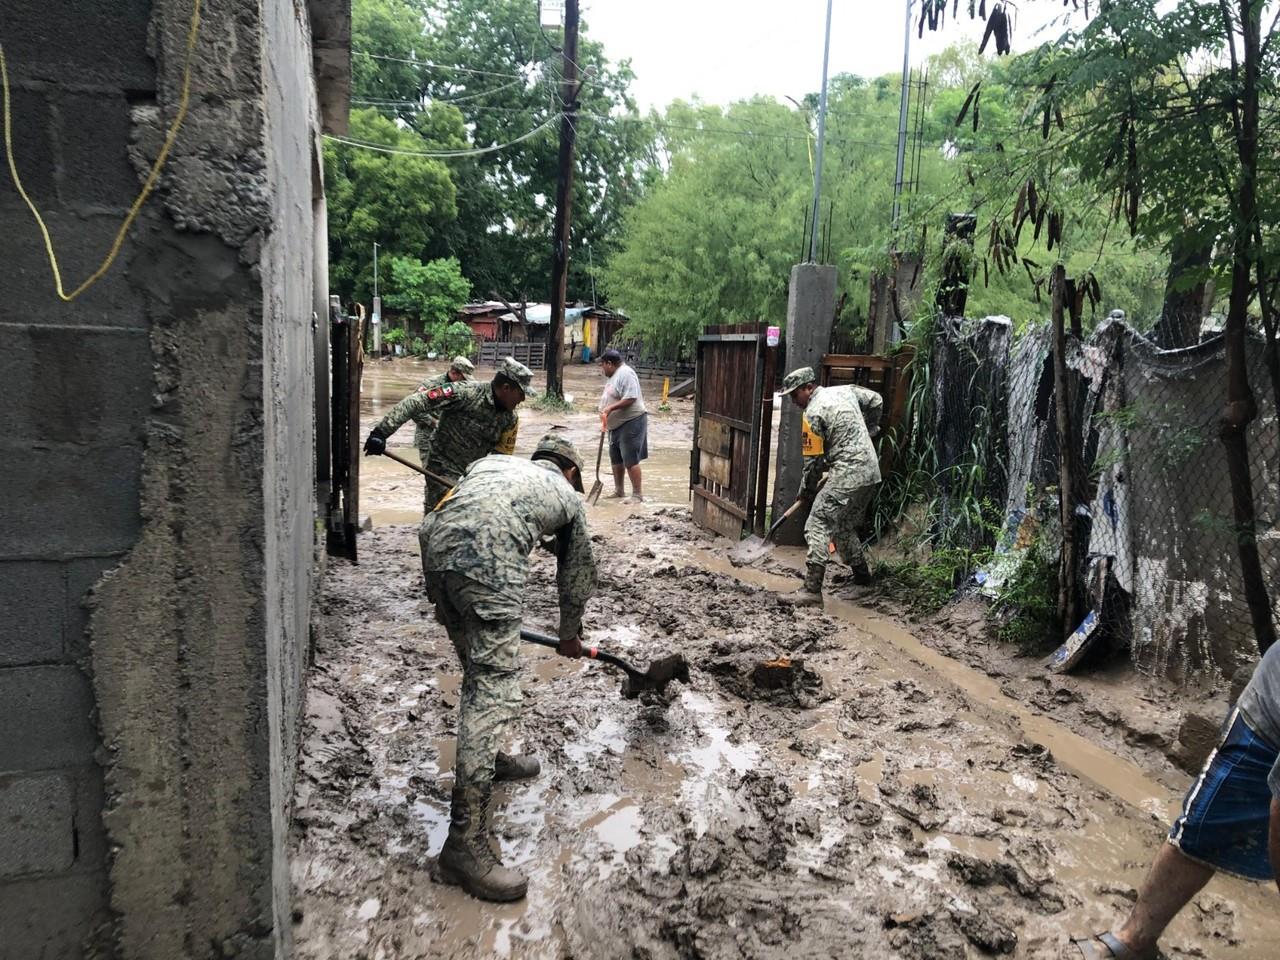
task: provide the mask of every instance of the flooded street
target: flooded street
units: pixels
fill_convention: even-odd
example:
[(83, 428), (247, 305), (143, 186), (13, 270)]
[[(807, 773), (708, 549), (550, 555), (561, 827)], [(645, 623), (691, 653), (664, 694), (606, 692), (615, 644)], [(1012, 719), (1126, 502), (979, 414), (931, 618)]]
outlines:
[[(762, 570), (730, 568), (724, 542), (709, 539), (691, 523), (686, 501), (692, 406), (676, 403), (651, 424), (645, 505), (603, 501), (589, 512), (601, 583), (585, 617), (590, 641), (640, 663), (680, 651), (692, 664), (690, 684), (673, 684), (665, 698), (622, 700), (618, 675), (596, 663), (565, 660), (537, 647), (526, 648), (523, 708), (511, 746), (538, 755), (543, 773), (534, 781), (497, 788), (493, 819), (505, 862), (530, 876), (528, 899), (512, 905), (483, 904), (433, 878), (433, 862), (447, 830), (459, 677), (455, 654), (422, 592), (415, 527), (421, 513), (421, 478), (384, 458), (363, 459), (361, 497), (374, 528), (362, 538), (359, 566), (331, 560), (323, 592), (299, 787), (293, 857), (297, 953), (303, 958), (728, 958), (1061, 956), (1066, 935), (1108, 928), (1127, 908), (1187, 782), (1103, 747), (1086, 731), (1006, 694), (999, 679), (939, 652), (892, 618), (847, 600), (831, 601), (824, 612), (791, 611), (770, 591), (794, 586), (795, 552), (780, 549)], [(1170, 957), (1273, 959), (1280, 934), (1275, 888), (1218, 877), (1174, 923), (1162, 944)], [(547, 426), (561, 424), (594, 469), (598, 370), (570, 367), (567, 387), (581, 401), (571, 414), (522, 413), (518, 451), (526, 454)], [(421, 371), (399, 361), (366, 374), (364, 429), (421, 380)], [(555, 625), (554, 562), (538, 554), (527, 594), (526, 623), (540, 630)], [(412, 428), (394, 437), (411, 451)]]

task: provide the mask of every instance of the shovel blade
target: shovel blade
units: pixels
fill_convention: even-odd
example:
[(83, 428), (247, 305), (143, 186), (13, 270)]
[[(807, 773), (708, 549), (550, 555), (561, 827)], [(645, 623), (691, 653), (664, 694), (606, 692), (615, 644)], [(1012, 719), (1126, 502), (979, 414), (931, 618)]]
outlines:
[(756, 536), (752, 536), (742, 541), (729, 551), (728, 558), (732, 566), (748, 566), (767, 556), (773, 549), (772, 541)]
[(602, 481), (596, 480), (586, 497), (586, 503), (593, 506), (597, 504), (602, 492), (603, 486)]
[(628, 672), (622, 688), (623, 697), (632, 700), (645, 691), (665, 692), (666, 687), (675, 679), (685, 684), (689, 684), (689, 669), (687, 660), (683, 655), (674, 654), (652, 662), (643, 674)]

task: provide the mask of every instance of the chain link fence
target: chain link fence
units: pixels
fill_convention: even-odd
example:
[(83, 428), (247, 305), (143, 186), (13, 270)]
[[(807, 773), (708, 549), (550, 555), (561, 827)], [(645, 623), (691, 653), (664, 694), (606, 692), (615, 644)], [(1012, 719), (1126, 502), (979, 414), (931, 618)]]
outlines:
[[(938, 319), (920, 340), (921, 360), (907, 414), (911, 429), (902, 468), (886, 483), (879, 505), (882, 524), (915, 503), (923, 533), (934, 551), (964, 565), (955, 582), (992, 600), (998, 622), (1017, 625), (1010, 638), (1057, 644), (1064, 628), (1053, 620), (1059, 609), (1061, 448), (1065, 439), (1074, 455), (1068, 495), (1070, 525), (1077, 547), (1069, 585), (1075, 594), (1079, 638), (1108, 649), (1125, 644), (1139, 669), (1189, 681), (1215, 682), (1256, 661), (1258, 647), (1245, 592), (1228, 468), (1218, 428), (1226, 396), (1226, 358), (1221, 337), (1179, 350), (1162, 350), (1118, 320), (1107, 320), (1082, 342), (1069, 338), (1066, 351), (1069, 436), (1059, 437), (1051, 331), (1046, 324), (1016, 334), (1008, 318), (966, 319)], [(1248, 430), (1256, 537), (1274, 621), (1280, 629), (1280, 428), (1277, 422), (1274, 386), (1263, 361), (1263, 341), (1249, 341), (1249, 375), (1260, 412)]]

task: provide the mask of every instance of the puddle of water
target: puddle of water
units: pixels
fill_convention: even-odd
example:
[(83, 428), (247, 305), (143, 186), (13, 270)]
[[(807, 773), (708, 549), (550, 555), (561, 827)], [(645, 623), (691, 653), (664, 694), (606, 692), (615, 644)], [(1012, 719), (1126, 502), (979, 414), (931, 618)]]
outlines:
[(636, 846), (642, 841), (641, 830), (643, 823), (643, 815), (634, 798), (605, 795), (607, 807), (583, 821), (582, 828), (594, 831), (599, 838), (620, 853), (624, 853)]
[(860, 790), (870, 796), (874, 796), (874, 790), (883, 779), (885, 755), (881, 752), (877, 751), (872, 758), (861, 763), (855, 769), (855, 775)]
[[(707, 722), (699, 725), (699, 729), (708, 738), (709, 743), (681, 751), (678, 758), (687, 765), (692, 764), (704, 776), (716, 773), (725, 764), (736, 773), (742, 774), (755, 765), (759, 757), (759, 748), (751, 742), (736, 744), (729, 742), (729, 730), (714, 723)], [(681, 702), (692, 712), (706, 716), (722, 712), (704, 695), (686, 690), (681, 696)]]
[(623, 754), (627, 745), (624, 731), (620, 722), (614, 717), (606, 716), (582, 739), (566, 742), (563, 746), (565, 754), (581, 767), (590, 761), (607, 753), (619, 755)]

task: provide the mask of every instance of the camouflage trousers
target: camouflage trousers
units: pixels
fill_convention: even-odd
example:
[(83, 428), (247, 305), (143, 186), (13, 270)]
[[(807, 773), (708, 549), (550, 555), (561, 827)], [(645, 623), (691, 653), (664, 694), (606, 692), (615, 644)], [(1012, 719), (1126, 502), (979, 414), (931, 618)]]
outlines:
[(831, 477), (815, 498), (804, 529), (807, 548), (806, 565), (825, 564), (837, 550), (847, 565), (855, 566), (864, 561), (862, 544), (858, 531), (863, 522), (867, 508), (876, 490), (876, 484), (857, 484)]
[(444, 625), (461, 661), (463, 676), (460, 690), (455, 782), (457, 786), (482, 786), (492, 781), (496, 756), (511, 721), (518, 715), (521, 698), (519, 679), (520, 606), (461, 574), (424, 571), (428, 595), (435, 605), (436, 619)]

